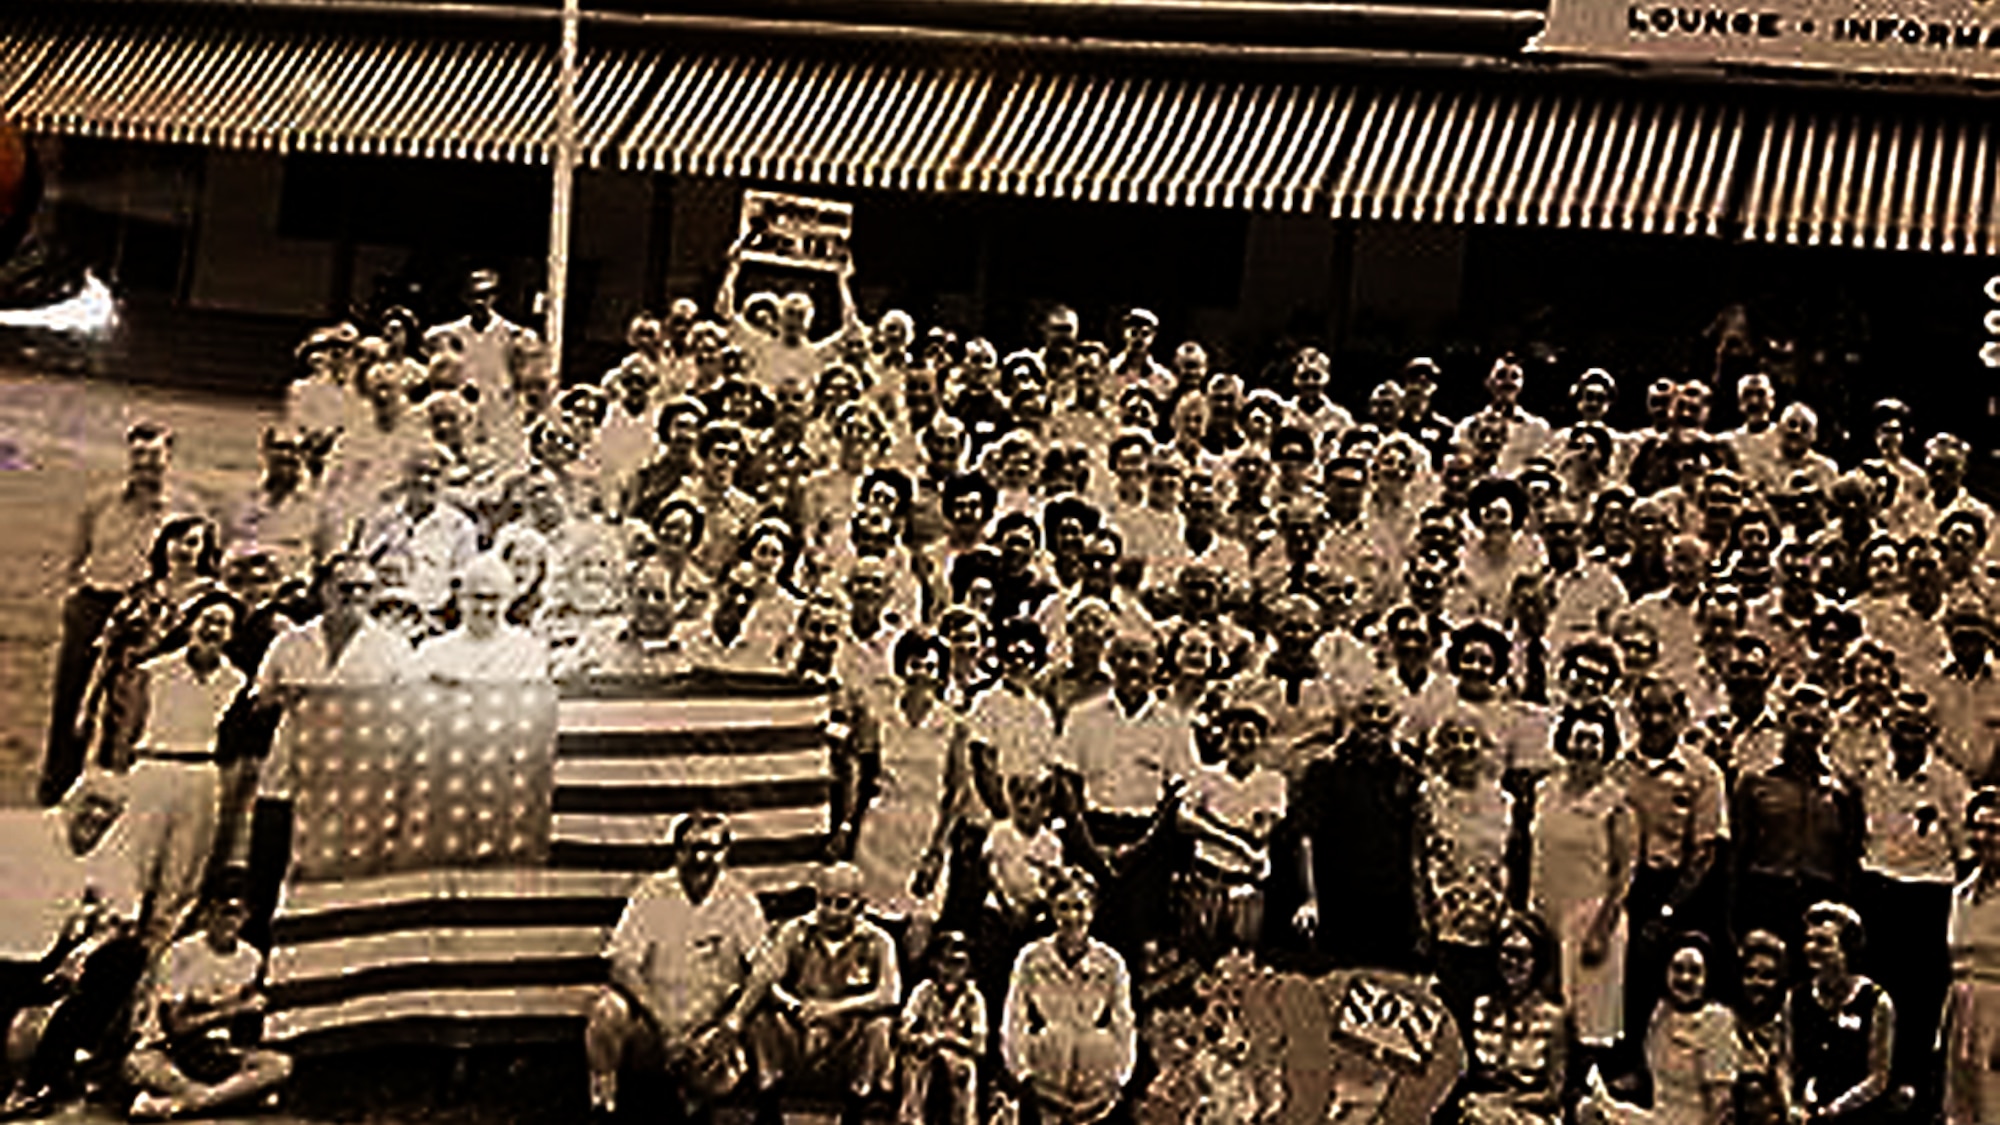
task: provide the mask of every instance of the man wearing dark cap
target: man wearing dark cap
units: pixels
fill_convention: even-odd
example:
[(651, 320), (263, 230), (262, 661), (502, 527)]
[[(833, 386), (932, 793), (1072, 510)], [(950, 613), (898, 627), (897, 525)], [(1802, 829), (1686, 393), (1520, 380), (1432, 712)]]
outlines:
[(1132, 308), (1121, 319), (1123, 347), (1110, 361), (1109, 371), (1119, 391), (1136, 384), (1148, 387), (1158, 395), (1167, 395), (1175, 385), (1175, 374), (1152, 357), (1151, 351), (1158, 334), (1159, 317), (1145, 308)]
[(1950, 657), (1943, 665), (1920, 678), (1933, 700), (1940, 733), (1938, 750), (1970, 779), (1983, 784), (1991, 778), (1996, 729), (2000, 729), (2000, 677), (1996, 677), (1992, 662), (1995, 628), (1984, 606), (1969, 600), (1962, 600), (1947, 608), (1942, 623), (1949, 641)]
[(309, 467), (316, 475), (343, 430), (358, 420), (362, 412), (360, 400), (352, 381), (354, 349), (360, 333), (352, 323), (343, 323), (313, 330), (294, 352), (304, 372), (286, 390), (285, 423), (303, 432), (307, 438)]
[(1402, 415), (1401, 430), (1416, 440), (1430, 453), (1433, 463), (1441, 464), (1443, 459), (1455, 446), (1455, 425), (1432, 407), (1441, 371), (1432, 358), (1420, 356), (1407, 361), (1399, 377)]

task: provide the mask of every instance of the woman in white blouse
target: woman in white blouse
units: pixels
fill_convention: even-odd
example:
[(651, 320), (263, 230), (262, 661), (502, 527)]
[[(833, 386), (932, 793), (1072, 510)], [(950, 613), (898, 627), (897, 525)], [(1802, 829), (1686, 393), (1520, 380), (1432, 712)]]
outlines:
[(421, 645), (415, 656), (417, 676), (452, 684), (512, 682), (547, 680), (551, 674), (547, 643), (530, 631), (506, 621), (503, 615), (513, 596), (513, 577), (506, 564), (488, 552), (468, 563), (454, 583), (460, 626)]

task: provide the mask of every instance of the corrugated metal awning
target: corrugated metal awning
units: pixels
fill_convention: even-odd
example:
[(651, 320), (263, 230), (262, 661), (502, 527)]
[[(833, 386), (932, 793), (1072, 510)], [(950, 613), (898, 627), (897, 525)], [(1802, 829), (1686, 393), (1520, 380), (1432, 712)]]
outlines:
[(1773, 114), (1757, 143), (1744, 214), (1744, 238), (1757, 241), (1972, 254), (2000, 254), (2000, 140), (1985, 120), (1948, 120), (1917, 115), (1888, 116), (1800, 112)]
[(948, 188), (944, 173), (956, 163), (993, 83), (992, 74), (980, 71), (750, 57), (694, 56), (676, 61), (618, 149), (620, 167), (686, 174), (789, 180), (798, 183), (931, 190)]
[(1007, 92), (990, 129), (966, 163), (964, 184), (975, 190), (1083, 200), (1278, 210), (1310, 210), (1325, 180), (1353, 99), (1343, 88), (1040, 74), (1026, 77)]
[(1727, 214), (1728, 187), (1739, 158), (1745, 122), (1743, 110), (1707, 104), (1512, 92), (1389, 89), (1372, 94), (1355, 114), (1353, 145), (1330, 193), (1335, 218), (1514, 224), (1647, 232), (1717, 235)]
[[(67, 35), (11, 106), (14, 118), (29, 130), (118, 139), (272, 150), (529, 162), (546, 162), (552, 142), (556, 65), (554, 46), (199, 29), (127, 28)], [(597, 163), (657, 64), (651, 55), (593, 50), (581, 55), (578, 118), (583, 160)]]
[(38, 21), (9, 28), (0, 38), (0, 111), (12, 106), (23, 84), (43, 61), (64, 44), (65, 40), (59, 28)]

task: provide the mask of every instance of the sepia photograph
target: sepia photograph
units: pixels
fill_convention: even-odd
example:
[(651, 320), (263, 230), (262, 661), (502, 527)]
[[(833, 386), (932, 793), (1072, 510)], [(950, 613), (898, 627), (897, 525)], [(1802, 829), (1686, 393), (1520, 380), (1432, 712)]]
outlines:
[(450, 1125), (2000, 1125), (2000, 11), (1985, 0), (0, 0), (0, 1005), (0, 1122)]

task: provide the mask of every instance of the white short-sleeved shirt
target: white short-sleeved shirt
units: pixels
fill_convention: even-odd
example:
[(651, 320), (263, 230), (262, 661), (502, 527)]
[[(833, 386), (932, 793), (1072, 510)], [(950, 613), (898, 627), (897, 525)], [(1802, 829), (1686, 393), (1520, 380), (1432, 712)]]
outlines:
[(258, 669), (255, 686), (261, 694), (282, 686), (317, 685), (371, 686), (396, 682), (408, 678), (415, 651), (407, 640), (370, 618), (364, 618), (336, 660), (330, 660), (322, 618), (287, 629), (274, 640)]
[(725, 871), (700, 904), (691, 903), (675, 870), (648, 876), (633, 892), (609, 941), (607, 955), (614, 964), (623, 963), (635, 970), (648, 994), (643, 999), (655, 1014), (675, 1025), (666, 1029), (671, 1032), (689, 1029), (713, 1017), (730, 994), (744, 981), (748, 959), (765, 935), (765, 919), (756, 899)]
[(1004, 777), (1035, 775), (1055, 762), (1055, 734), (1053, 718), (1046, 704), (1037, 696), (1017, 692), (1002, 682), (980, 696), (968, 715), (967, 726), (972, 741), (988, 743), (995, 749), (997, 770)]
[(1151, 697), (1136, 715), (1127, 716), (1114, 696), (1109, 693), (1079, 705), (1068, 714), (1061, 758), (1083, 777), (1085, 799), (1093, 810), (1133, 815), (1149, 815), (1158, 806), (1169, 778), (1189, 778), (1197, 766), (1192, 746), (1192, 730), (1185, 718)]
[(190, 1002), (204, 1006), (214, 1006), (254, 988), (264, 962), (260, 953), (247, 942), (239, 941), (230, 953), (219, 953), (211, 947), (205, 933), (196, 933), (182, 938), (170, 947), (153, 980), (152, 990), (137, 1019), (141, 1046), (159, 1045), (169, 1038), (162, 1015), (165, 1006)]
[(1948, 886), (1956, 880), (1956, 861), (1967, 851), (1962, 830), (1970, 790), (1961, 772), (1950, 763), (1932, 756), (1909, 779), (1899, 776), (1890, 757), (1872, 762), (1860, 778), (1866, 829), (1862, 868), (1894, 879)]

